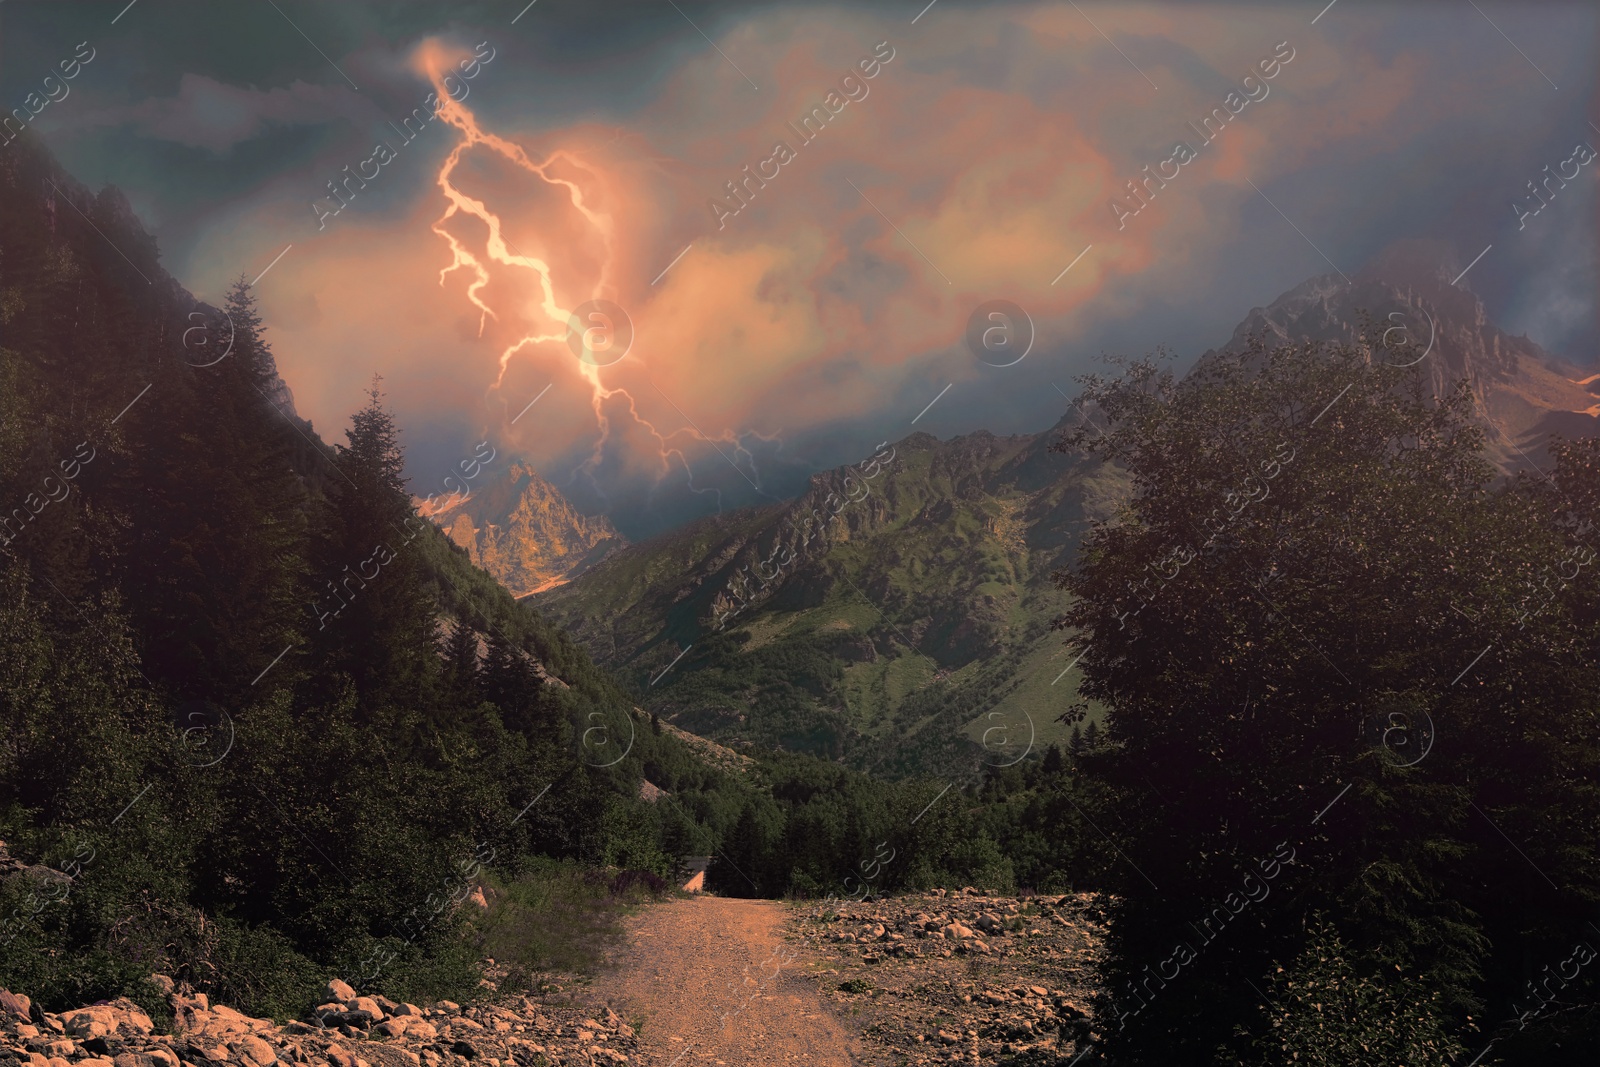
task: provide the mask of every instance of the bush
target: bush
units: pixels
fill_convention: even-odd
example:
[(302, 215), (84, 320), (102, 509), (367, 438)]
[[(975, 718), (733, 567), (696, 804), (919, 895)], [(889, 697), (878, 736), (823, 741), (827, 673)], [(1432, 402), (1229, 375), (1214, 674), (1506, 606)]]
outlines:
[(1294, 1064), (1298, 1067), (1344, 1067), (1356, 1063), (1378, 1063), (1400, 1067), (1432, 1067), (1455, 1060), (1465, 1048), (1448, 1033), (1440, 1006), (1441, 994), (1418, 980), (1398, 976), (1382, 978), (1375, 964), (1363, 969), (1347, 957), (1347, 949), (1335, 929), (1318, 919), (1303, 953), (1287, 968), (1278, 967), (1266, 1007), (1271, 1028), (1253, 1041), (1260, 1065)]
[(539, 859), (510, 883), (491, 879), (492, 903), (488, 913), (476, 921), (478, 941), (484, 955), (494, 959), (520, 981), (540, 972), (595, 973), (607, 949), (621, 937), (620, 919), (646, 901), (664, 895), (669, 885), (653, 872), (625, 871), (610, 875), (584, 869), (576, 862)]

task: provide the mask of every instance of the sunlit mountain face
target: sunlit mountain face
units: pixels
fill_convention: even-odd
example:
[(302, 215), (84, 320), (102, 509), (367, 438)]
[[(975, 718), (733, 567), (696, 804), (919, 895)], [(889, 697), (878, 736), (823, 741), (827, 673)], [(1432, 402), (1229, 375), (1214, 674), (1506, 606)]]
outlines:
[(793, 497), (811, 477), (907, 432), (1036, 432), (1052, 424), (1102, 351), (1140, 353), (1164, 344), (1190, 362), (1240, 317), (1314, 274), (1346, 284), (1397, 239), (1427, 240), (1446, 283), (1476, 295), (1499, 327), (1582, 369), (1595, 352), (1591, 82), (1594, 11), (1576, 3), (1523, 6), (1514, 13), (1411, 6), (961, 4), (609, 4), (602, 22), (571, 3), (454, 5), (448, 17), (376, 5), (277, 5), (227, 16), (185, 5), (4, 5), (7, 139), (33, 130), (88, 184), (117, 183), (185, 286), (216, 304), (230, 279), (252, 280), (298, 411), (318, 427), (340, 425), (378, 372), (405, 430), (414, 494), (441, 494), (480, 441), (523, 459), (574, 504), (634, 540), (732, 507)]

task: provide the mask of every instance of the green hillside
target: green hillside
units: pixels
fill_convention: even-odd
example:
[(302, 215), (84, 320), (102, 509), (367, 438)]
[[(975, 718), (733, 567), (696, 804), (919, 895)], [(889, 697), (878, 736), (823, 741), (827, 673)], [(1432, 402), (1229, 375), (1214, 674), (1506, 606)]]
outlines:
[(795, 501), (708, 518), (620, 553), (588, 574), (533, 598), (542, 613), (577, 636), (593, 656), (637, 683), (644, 706), (682, 728), (723, 741), (807, 752), (887, 776), (950, 772), (1010, 762), (1068, 736), (1058, 717), (1076, 701), (1075, 672), (1062, 673), (1075, 656), (1049, 624), (1069, 603), (1049, 577), (1067, 564), (1092, 519), (1109, 517), (1124, 483), (1112, 468), (1048, 450), (1056, 430), (1006, 438), (982, 432), (944, 442), (920, 432), (878, 452), (879, 461), (819, 474)]

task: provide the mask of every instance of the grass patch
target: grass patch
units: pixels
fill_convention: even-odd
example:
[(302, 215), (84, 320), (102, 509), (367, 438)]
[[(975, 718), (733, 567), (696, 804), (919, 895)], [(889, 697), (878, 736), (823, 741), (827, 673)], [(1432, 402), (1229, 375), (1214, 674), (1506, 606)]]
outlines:
[(875, 988), (871, 982), (861, 978), (853, 978), (841, 983), (838, 988), (841, 992), (852, 995), (871, 993)]
[(508, 969), (507, 984), (529, 988), (534, 975), (551, 971), (592, 976), (623, 932), (621, 920), (644, 904), (672, 893), (667, 882), (648, 871), (605, 872), (588, 869), (569, 861), (541, 860), (510, 882), (489, 882), (494, 894), (489, 912), (478, 921), (484, 953)]

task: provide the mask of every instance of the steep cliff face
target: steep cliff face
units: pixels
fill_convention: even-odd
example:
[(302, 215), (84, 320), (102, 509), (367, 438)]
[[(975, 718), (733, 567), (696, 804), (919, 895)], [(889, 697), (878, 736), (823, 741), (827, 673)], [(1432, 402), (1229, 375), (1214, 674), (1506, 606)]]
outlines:
[(487, 571), (516, 596), (553, 587), (576, 577), (627, 543), (604, 516), (585, 517), (528, 464), (513, 460), (499, 478), (489, 478), (482, 488), (473, 488), (470, 495), (429, 516), (458, 544), (467, 550), (473, 562)]

